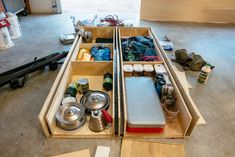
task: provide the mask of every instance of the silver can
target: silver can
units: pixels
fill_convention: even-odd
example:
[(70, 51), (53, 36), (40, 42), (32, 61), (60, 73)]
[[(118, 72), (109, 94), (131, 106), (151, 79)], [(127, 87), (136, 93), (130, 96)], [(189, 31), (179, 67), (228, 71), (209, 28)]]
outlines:
[(89, 90), (89, 83), (88, 79), (84, 78), (82, 78), (77, 81), (78, 89), (79, 93), (83, 94), (87, 91)]

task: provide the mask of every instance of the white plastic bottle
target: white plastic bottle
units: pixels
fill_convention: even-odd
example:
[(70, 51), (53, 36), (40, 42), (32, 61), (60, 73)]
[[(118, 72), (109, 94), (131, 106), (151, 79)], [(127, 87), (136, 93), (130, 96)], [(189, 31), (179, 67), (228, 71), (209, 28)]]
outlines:
[(211, 72), (212, 71), (211, 68), (210, 64), (207, 64), (203, 67), (202, 68), (198, 78), (198, 82), (202, 84), (206, 84), (207, 81), (209, 77), (209, 75)]

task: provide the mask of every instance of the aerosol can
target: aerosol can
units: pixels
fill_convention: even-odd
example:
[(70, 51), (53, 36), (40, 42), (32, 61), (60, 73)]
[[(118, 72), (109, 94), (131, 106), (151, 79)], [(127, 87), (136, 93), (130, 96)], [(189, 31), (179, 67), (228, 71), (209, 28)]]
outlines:
[(198, 78), (198, 82), (202, 84), (206, 84), (207, 81), (209, 77), (209, 75), (211, 72), (212, 71), (211, 66), (210, 64), (206, 64), (206, 65), (202, 67), (201, 71)]

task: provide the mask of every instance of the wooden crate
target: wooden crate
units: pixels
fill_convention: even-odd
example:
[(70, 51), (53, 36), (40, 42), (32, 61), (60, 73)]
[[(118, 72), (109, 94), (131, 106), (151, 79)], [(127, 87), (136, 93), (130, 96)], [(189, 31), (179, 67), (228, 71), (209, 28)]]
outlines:
[[(181, 82), (176, 81), (174, 77), (176, 76), (172, 74), (172, 68), (168, 66), (173, 66), (167, 63), (171, 61), (167, 60), (166, 61), (166, 56), (164, 56), (165, 52), (159, 47), (161, 47), (157, 38), (153, 34), (152, 30), (149, 28), (136, 27), (134, 28), (120, 28), (118, 29), (119, 39), (120, 61), (121, 81), (122, 94), (123, 100), (119, 102), (121, 103), (119, 105), (121, 106), (123, 114), (122, 114), (124, 119), (123, 122), (123, 136), (129, 138), (182, 138), (189, 134), (190, 130), (195, 126), (195, 122), (199, 119), (198, 115), (194, 115), (194, 110), (192, 109), (190, 104), (186, 104), (185, 97), (183, 97), (181, 93), (183, 89), (179, 89), (178, 84)], [(137, 64), (135, 63), (143, 64), (141, 65), (148, 64), (160, 64), (164, 65), (164, 66), (167, 71), (171, 81), (176, 93), (177, 102), (176, 104), (180, 111), (180, 112), (177, 119), (174, 123), (170, 123), (166, 122), (166, 124), (162, 133), (131, 133), (126, 131), (127, 119), (126, 99), (126, 94), (125, 75), (122, 68), (124, 64)], [(122, 58), (122, 54), (121, 39), (122, 37), (139, 36), (139, 35), (146, 36), (150, 37), (154, 39), (154, 43), (159, 54), (163, 60), (162, 62), (124, 62)]]
[[(87, 117), (87, 121), (84, 126), (76, 130), (72, 131), (66, 131), (59, 128), (56, 124), (55, 114), (59, 107), (65, 91), (69, 83), (77, 80), (81, 78), (87, 78), (89, 81), (89, 85), (91, 90), (104, 90), (102, 85), (103, 83), (103, 75), (107, 72), (111, 72), (114, 76), (116, 69), (113, 63), (115, 61), (115, 49), (114, 42), (111, 44), (103, 44), (111, 49), (113, 60), (109, 61), (77, 61), (77, 57), (78, 53), (81, 48), (85, 48), (89, 49), (93, 46), (98, 45), (94, 41), (96, 40), (94, 39), (101, 36), (95, 36), (102, 34), (102, 37), (115, 39), (115, 28), (110, 29), (104, 33), (104, 28), (92, 28), (86, 28), (87, 30), (95, 32), (93, 36), (94, 37), (91, 43), (83, 43), (82, 38), (76, 38), (68, 57), (65, 63), (60, 71), (49, 95), (44, 104), (39, 116), (39, 119), (42, 125), (44, 133), (47, 137), (51, 136), (57, 138), (109, 138), (114, 136), (114, 130), (115, 124), (103, 131), (98, 133), (91, 131), (88, 127), (89, 121), (89, 117)], [(115, 119), (114, 113), (115, 109), (114, 105), (115, 93), (115, 85), (113, 82), (113, 90), (108, 92), (111, 100), (110, 106), (108, 111), (113, 118), (114, 123)], [(80, 100), (81, 94), (76, 95), (77, 100)], [(115, 80), (112, 81), (115, 82)]]
[[(144, 27), (121, 27), (117, 28), (111, 27), (83, 27), (87, 30), (91, 31), (93, 34), (91, 43), (84, 43), (81, 38), (77, 37), (55, 81), (38, 117), (43, 129), (44, 133), (47, 137), (62, 138), (110, 138), (115, 136), (115, 134), (129, 138), (183, 138), (191, 133), (199, 117), (195, 109), (190, 102), (176, 75), (172, 66), (164, 51), (160, 45), (156, 35), (150, 28)], [(139, 134), (126, 132), (126, 122), (127, 118), (126, 109), (126, 103), (124, 75), (122, 68), (124, 64), (136, 64), (134, 63), (145, 64), (163, 64), (165, 67), (169, 75), (177, 94), (177, 104), (180, 111), (177, 121), (174, 123), (167, 123), (165, 127), (164, 132), (151, 134), (147, 133), (143, 133)], [(111, 72), (114, 78), (113, 85), (113, 91), (108, 93), (112, 99), (110, 109), (107, 111), (112, 115), (115, 123), (108, 129), (99, 133), (91, 132), (88, 127), (89, 119), (88, 117), (86, 124), (80, 129), (73, 131), (65, 131), (61, 129), (56, 125), (55, 114), (60, 105), (60, 102), (69, 83), (83, 77), (88, 78), (90, 86), (90, 89), (103, 90), (102, 86), (103, 76), (105, 72)], [(140, 35), (153, 38), (155, 47), (163, 61), (151, 62), (124, 62), (122, 58), (121, 38), (133, 36), (140, 36)], [(94, 41), (98, 38), (113, 38), (113, 44), (104, 44), (110, 48), (111, 48), (113, 60), (100, 62), (92, 61), (77, 61), (77, 57), (78, 53), (81, 48), (86, 48), (90, 49), (92, 46), (97, 45)], [(77, 94), (77, 100), (82, 96)]]

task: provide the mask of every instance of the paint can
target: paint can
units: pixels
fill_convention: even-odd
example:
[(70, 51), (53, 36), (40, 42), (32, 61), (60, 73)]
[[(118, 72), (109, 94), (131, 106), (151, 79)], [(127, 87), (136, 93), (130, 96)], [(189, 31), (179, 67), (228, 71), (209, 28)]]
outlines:
[(82, 78), (78, 80), (77, 83), (78, 92), (81, 94), (83, 94), (87, 91), (89, 90), (89, 83), (88, 79), (84, 78)]
[(113, 89), (113, 78), (111, 73), (108, 72), (104, 74), (103, 81), (103, 88), (108, 91), (109, 91)]

